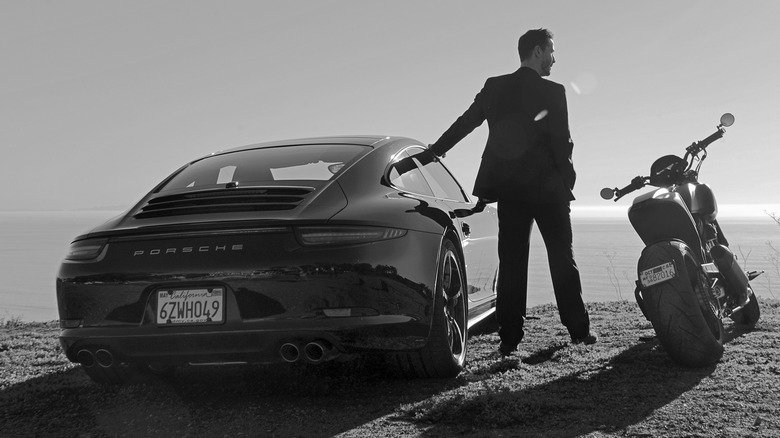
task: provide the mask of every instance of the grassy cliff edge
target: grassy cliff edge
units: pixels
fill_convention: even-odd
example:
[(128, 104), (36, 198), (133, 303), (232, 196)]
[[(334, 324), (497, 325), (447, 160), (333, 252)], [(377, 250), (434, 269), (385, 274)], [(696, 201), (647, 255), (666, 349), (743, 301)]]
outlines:
[(599, 437), (717, 436), (734, 437), (780, 436), (780, 300), (761, 301), (762, 319), (749, 331), (726, 321), (726, 351), (720, 363), (703, 369), (685, 369), (673, 364), (653, 336), (653, 330), (633, 302), (588, 303), (594, 329), (600, 336), (597, 345), (570, 345), (552, 304), (529, 309), (528, 331), (518, 354), (502, 360), (495, 351), (498, 341), (495, 333), (474, 334), (470, 340), (467, 369), (453, 380), (400, 379), (372, 363), (335, 363), (314, 367), (249, 366), (192, 367), (179, 370), (172, 377), (124, 387), (102, 387), (91, 382), (82, 371), (65, 359), (59, 348), (57, 322), (35, 323), (4, 321), (0, 330), (0, 428), (17, 436), (65, 436), (92, 437), (115, 436), (387, 436), (492, 436)]

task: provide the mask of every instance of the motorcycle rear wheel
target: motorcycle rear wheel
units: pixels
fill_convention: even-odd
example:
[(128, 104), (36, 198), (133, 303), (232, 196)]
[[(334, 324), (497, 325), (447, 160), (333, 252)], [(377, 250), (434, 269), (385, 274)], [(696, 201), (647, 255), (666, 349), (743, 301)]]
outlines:
[(670, 282), (658, 284), (643, 292), (643, 300), (646, 311), (662, 346), (675, 363), (687, 367), (696, 368), (708, 366), (721, 359), (723, 352), (723, 325), (718, 313), (718, 304), (706, 287), (706, 277), (695, 268), (696, 262), (686, 253), (686, 266), (691, 283), (689, 287), (676, 287)]

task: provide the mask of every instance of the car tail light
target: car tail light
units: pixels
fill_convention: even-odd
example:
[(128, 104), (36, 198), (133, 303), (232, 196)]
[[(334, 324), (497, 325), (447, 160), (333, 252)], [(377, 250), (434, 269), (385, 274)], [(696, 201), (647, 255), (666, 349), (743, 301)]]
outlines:
[(98, 257), (107, 243), (109, 239), (89, 239), (73, 242), (70, 246), (67, 254), (65, 257), (66, 260), (73, 260), (77, 261), (94, 259)]
[(364, 243), (398, 238), (406, 235), (407, 230), (394, 228), (376, 227), (348, 226), (306, 226), (306, 227), (296, 227), (296, 234), (300, 243), (306, 246), (341, 245), (349, 244)]

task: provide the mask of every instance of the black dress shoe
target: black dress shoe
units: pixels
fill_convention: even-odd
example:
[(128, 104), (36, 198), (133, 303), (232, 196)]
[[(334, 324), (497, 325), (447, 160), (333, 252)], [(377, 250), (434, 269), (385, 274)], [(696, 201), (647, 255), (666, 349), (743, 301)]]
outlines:
[(506, 357), (511, 356), (513, 352), (517, 350), (517, 346), (509, 344), (510, 343), (501, 342), (498, 350), (502, 357)]
[(590, 345), (596, 343), (598, 339), (596, 335), (589, 332), (586, 336), (579, 338), (572, 338), (572, 343), (575, 344), (581, 344)]

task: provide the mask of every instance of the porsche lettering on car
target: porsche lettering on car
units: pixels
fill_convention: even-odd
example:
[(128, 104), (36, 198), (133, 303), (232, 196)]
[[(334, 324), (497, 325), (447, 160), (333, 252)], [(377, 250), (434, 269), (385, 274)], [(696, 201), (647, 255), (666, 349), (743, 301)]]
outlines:
[(170, 175), (124, 213), (75, 238), (59, 269), (56, 286), (61, 329), (60, 342), (68, 359), (79, 364), (95, 382), (121, 385), (139, 374), (156, 373), (195, 364), (322, 362), (377, 354), (410, 375), (425, 377), (454, 377), (462, 370), (467, 356), (468, 329), (494, 312), (497, 275), (497, 214), (493, 207), (478, 208), (445, 166), (419, 142), (403, 137), (349, 136), (268, 142), (222, 151), (190, 162)]
[(229, 246), (225, 245), (205, 246), (196, 247), (188, 246), (177, 248), (165, 248), (163, 249), (159, 248), (148, 250), (137, 250), (133, 252), (134, 256), (152, 255), (151, 256), (163, 254), (167, 255), (170, 254), (184, 254), (196, 252), (201, 253), (213, 251), (213, 252), (228, 251), (239, 251), (243, 250), (243, 244), (234, 244)]

